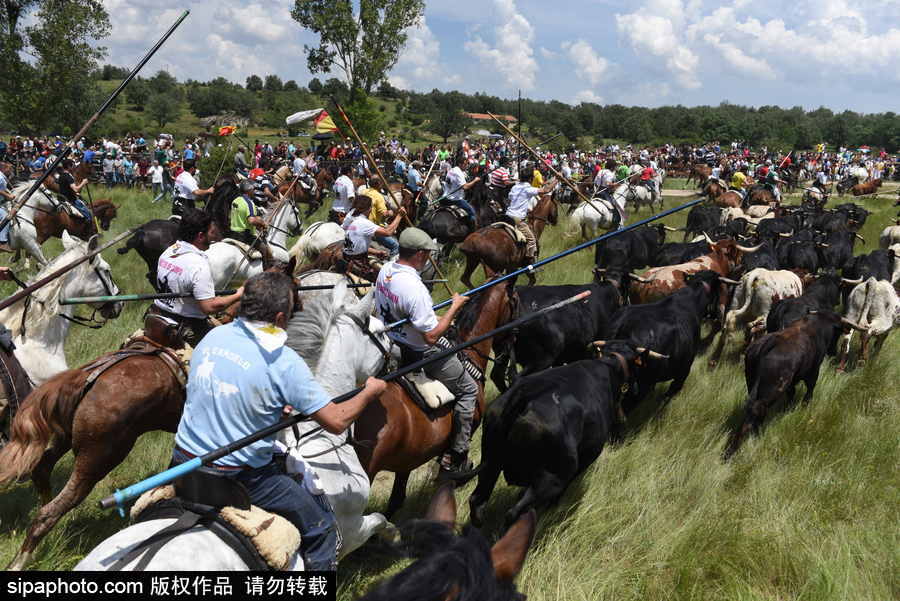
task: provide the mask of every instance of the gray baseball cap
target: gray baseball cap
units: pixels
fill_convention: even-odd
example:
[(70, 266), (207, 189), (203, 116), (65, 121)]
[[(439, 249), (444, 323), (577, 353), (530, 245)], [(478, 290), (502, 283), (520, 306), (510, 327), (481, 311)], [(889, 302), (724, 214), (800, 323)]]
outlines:
[(400, 235), (399, 240), (399, 244), (401, 248), (413, 250), (426, 250), (433, 251), (438, 250), (438, 246), (425, 231), (415, 227), (407, 227)]

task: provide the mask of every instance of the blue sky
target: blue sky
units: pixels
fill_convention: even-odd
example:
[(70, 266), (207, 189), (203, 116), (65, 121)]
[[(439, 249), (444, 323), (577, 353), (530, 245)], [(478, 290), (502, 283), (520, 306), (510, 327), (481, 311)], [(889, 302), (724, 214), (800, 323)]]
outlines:
[[(456, 89), (514, 98), (519, 88), (524, 96), (573, 104), (583, 101), (647, 106), (717, 104), (725, 100), (736, 104), (816, 107), (867, 112), (897, 111), (900, 81), (900, 0), (824, 0), (792, 3), (770, 0), (711, 2), (700, 0), (543, 0), (456, 0), (427, 3), (423, 20), (409, 31), (409, 41), (389, 79), (400, 87), (422, 91)], [(310, 78), (301, 46), (316, 40), (289, 18), (292, 0), (201, 0), (185, 4), (170, 0), (105, 0), (112, 24), (112, 35), (102, 43), (109, 49), (108, 62), (125, 66), (133, 64), (185, 7), (193, 13), (146, 69), (151, 73), (163, 67), (178, 77), (205, 80), (220, 76), (242, 83), (248, 74), (274, 73), (304, 85)]]

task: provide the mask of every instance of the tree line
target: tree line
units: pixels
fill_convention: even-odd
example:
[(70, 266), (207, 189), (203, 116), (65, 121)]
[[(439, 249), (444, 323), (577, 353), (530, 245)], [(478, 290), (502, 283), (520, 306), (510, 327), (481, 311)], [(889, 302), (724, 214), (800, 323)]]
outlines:
[[(261, 126), (284, 129), (284, 118), (295, 111), (327, 105), (332, 97), (344, 105), (363, 137), (371, 138), (382, 130), (416, 143), (427, 131), (446, 140), (475, 128), (497, 129), (490, 123), (474, 125), (462, 112), (506, 114), (520, 117), (534, 137), (562, 134), (551, 146), (602, 144), (610, 140), (642, 144), (722, 142), (743, 141), (757, 147), (808, 149), (823, 141), (833, 147), (869, 145), (893, 152), (900, 150), (900, 116), (892, 112), (864, 114), (851, 111), (835, 112), (823, 107), (811, 111), (773, 106), (749, 107), (723, 102), (715, 106), (666, 106), (654, 108), (584, 103), (573, 106), (556, 100), (507, 99), (480, 92), (471, 94), (454, 91), (417, 92), (397, 89), (388, 83), (388, 75), (405, 43), (407, 28), (416, 23), (425, 9), (422, 0), (363, 1), (355, 13), (352, 4), (324, 0), (296, 0), (290, 15), (299, 25), (320, 36), (318, 46), (304, 46), (309, 71), (316, 76), (303, 86), (294, 80), (283, 81), (278, 74), (251, 74), (242, 84), (219, 77), (205, 83), (190, 79), (180, 83), (166, 71), (134, 79), (121, 99), (131, 111), (126, 118), (105, 117), (96, 125), (96, 134), (114, 135), (172, 124), (185, 109), (198, 118), (233, 113)], [(0, 82), (0, 130), (24, 133), (72, 134), (101, 102), (111, 82), (128, 76), (127, 68), (101, 63), (107, 52), (95, 42), (109, 35), (110, 22), (101, 0), (0, 0)], [(341, 71), (343, 78), (328, 76)]]

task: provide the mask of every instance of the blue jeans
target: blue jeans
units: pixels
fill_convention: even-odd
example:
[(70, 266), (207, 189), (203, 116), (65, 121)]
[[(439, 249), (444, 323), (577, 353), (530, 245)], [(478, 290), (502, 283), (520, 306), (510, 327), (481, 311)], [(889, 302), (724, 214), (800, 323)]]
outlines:
[(90, 220), (92, 216), (88, 208), (81, 198), (76, 198), (74, 202), (71, 203), (83, 216), (85, 219)]
[[(278, 463), (274, 461), (262, 467), (242, 470), (222, 470), (223, 475), (234, 478), (247, 488), (252, 504), (281, 516), (293, 523), (300, 531), (302, 540), (300, 550), (306, 570), (336, 570), (339, 535), (333, 511), (325, 495), (314, 495), (299, 481), (284, 472)], [(173, 466), (186, 461), (190, 458), (176, 448), (173, 452)]]
[[(0, 243), (5, 244), (9, 243), (9, 237), (10, 223), (7, 223), (0, 231)], [(8, 213), (4, 206), (0, 206), (0, 221), (6, 218)]]
[(448, 199), (444, 201), (448, 204), (455, 205), (465, 210), (474, 224), (476, 221), (476, 214), (474, 209), (466, 200), (462, 199)]
[(384, 236), (375, 236), (374, 240), (386, 248), (389, 254), (389, 258), (393, 258), (398, 255), (400, 246), (396, 238), (392, 237)]

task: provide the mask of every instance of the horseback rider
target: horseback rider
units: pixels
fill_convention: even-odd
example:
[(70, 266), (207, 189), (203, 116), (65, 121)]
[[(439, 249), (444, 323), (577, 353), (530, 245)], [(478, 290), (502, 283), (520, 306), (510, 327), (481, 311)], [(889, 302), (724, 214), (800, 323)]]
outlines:
[[(369, 219), (377, 226), (381, 228), (386, 228), (389, 219), (395, 216), (394, 211), (388, 208), (384, 195), (379, 189), (374, 186), (361, 185), (357, 190), (357, 198), (361, 195), (365, 195), (371, 199), (371, 209), (369, 213)], [(388, 256), (393, 259), (397, 254), (399, 250), (399, 245), (393, 234), (389, 235), (376, 234), (373, 239), (386, 248), (388, 252)], [(392, 201), (396, 203), (393, 193), (387, 192), (391, 195)]]
[(257, 207), (262, 207), (279, 201), (276, 187), (266, 172), (263, 169), (257, 168), (250, 171), (250, 175), (254, 188), (253, 195)]
[(393, 221), (385, 227), (380, 226), (372, 220), (373, 203), (371, 197), (365, 194), (361, 194), (355, 197), (352, 208), (343, 221), (342, 227), (345, 232), (345, 242), (343, 252), (343, 256), (349, 270), (356, 274), (373, 282), (377, 275), (372, 268), (368, 258), (370, 254), (391, 260), (399, 250), (399, 245), (392, 247), (387, 251), (382, 251), (370, 248), (373, 238), (390, 239), (394, 236), (405, 211), (402, 206)]
[[(364, 409), (385, 390), (385, 382), (369, 377), (362, 391), (344, 403), (335, 404), (314, 377), (303, 359), (285, 344), (287, 323), (297, 307), (296, 294), (291, 278), (281, 273), (265, 272), (247, 280), (238, 318), (233, 322), (216, 329), (194, 350), (184, 409), (176, 434), (171, 463), (179, 464), (245, 437), (277, 421), (285, 414), (296, 411), (308, 416), (330, 433), (339, 434), (345, 431)], [(300, 551), (306, 570), (335, 570), (340, 537), (333, 510), (326, 497), (311, 479), (299, 480), (285, 472), (283, 460), (275, 456), (274, 434), (203, 467), (223, 477), (235, 480), (246, 488), (252, 504), (284, 517), (297, 527), (301, 535)]]
[(79, 217), (90, 221), (92, 215), (90, 211), (79, 195), (81, 190), (88, 182), (87, 177), (77, 184), (70, 170), (74, 167), (74, 160), (66, 158), (62, 161), (61, 171), (58, 177), (57, 182), (60, 195), (72, 206), (78, 211)]
[(261, 211), (254, 203), (254, 193), (255, 189), (252, 182), (248, 180), (243, 180), (239, 187), (241, 194), (233, 199), (230, 206), (229, 225), (229, 237), (244, 243), (251, 249), (257, 249), (262, 256), (264, 265), (270, 265), (272, 261), (271, 251), (265, 241), (263, 235), (254, 233), (254, 228), (262, 231), (268, 226), (262, 216)]
[(175, 189), (172, 210), (173, 215), (181, 215), (188, 208), (195, 208), (195, 201), (199, 198), (211, 195), (215, 187), (211, 187), (201, 190), (195, 176), (197, 170), (194, 160), (186, 160), (182, 162), (183, 170), (176, 178), (174, 184)]
[(178, 323), (181, 337), (194, 347), (213, 326), (208, 323), (207, 316), (223, 311), (242, 298), (243, 287), (234, 294), (216, 297), (208, 258), (205, 252), (213, 241), (219, 239), (218, 227), (209, 214), (199, 209), (189, 208), (184, 211), (180, 222), (176, 241), (159, 256), (157, 272), (157, 288), (160, 292), (191, 293), (191, 297), (158, 299), (148, 308), (148, 313), (164, 316)]
[(613, 172), (616, 166), (615, 160), (611, 158), (606, 160), (603, 168), (598, 171), (594, 181), (595, 194), (605, 200), (612, 201), (612, 193), (610, 188), (615, 182), (615, 175)]
[(652, 166), (649, 165), (649, 160), (645, 160), (641, 162), (643, 167), (640, 178), (641, 182), (650, 192), (653, 197), (658, 197), (660, 193), (657, 188), (656, 173)]
[(465, 199), (465, 191), (468, 190), (481, 180), (481, 177), (477, 177), (472, 180), (467, 182), (464, 170), (467, 164), (468, 160), (464, 153), (460, 153), (457, 157), (455, 166), (449, 170), (445, 184), (445, 193), (446, 197), (441, 204), (451, 204), (459, 207), (466, 211), (468, 218), (468, 225), (474, 230), (476, 226), (476, 214), (474, 209)]
[[(0, 221), (4, 221), (9, 213), (2, 202), (13, 202), (16, 198), (9, 190), (8, 178), (10, 169), (9, 163), (0, 163), (0, 196), (3, 200), (0, 203)], [(0, 231), (0, 251), (13, 252), (9, 245), (9, 235), (11, 222), (7, 222)]]
[(352, 169), (349, 164), (343, 164), (340, 169), (340, 175), (333, 184), (334, 196), (332, 203), (332, 208), (329, 213), (329, 221), (341, 224), (351, 208), (352, 201), (355, 196), (355, 190), (353, 182), (349, 176)]
[(557, 183), (555, 177), (540, 188), (536, 188), (529, 182), (530, 178), (524, 169), (520, 174), (520, 181), (509, 191), (509, 205), (505, 214), (513, 223), (515, 227), (526, 238), (526, 258), (529, 264), (534, 262), (538, 255), (537, 241), (532, 230), (526, 220), (532, 201), (541, 195), (550, 193), (555, 187)]
[(730, 183), (729, 190), (739, 193), (743, 199), (746, 195), (745, 183), (747, 179), (745, 174), (742, 171), (738, 170), (733, 173)]
[[(400, 348), (404, 365), (440, 352), (436, 344), (450, 326), (454, 317), (469, 298), (454, 293), (448, 312), (439, 319), (432, 308), (431, 295), (421, 280), (419, 273), (426, 265), (432, 251), (438, 249), (437, 244), (421, 229), (409, 226), (400, 235), (400, 253), (397, 261), (386, 263), (381, 269), (376, 280), (375, 301), (379, 318), (386, 324), (409, 318), (399, 330), (389, 330), (388, 335)], [(455, 397), (450, 448), (440, 457), (440, 479), (454, 472), (467, 471), (472, 465), (467, 461), (478, 391), (478, 384), (465, 369), (456, 354), (423, 367), (429, 377), (442, 382)]]
[(766, 176), (765, 187), (771, 191), (775, 198), (776, 204), (780, 204), (781, 196), (778, 184), (782, 181), (779, 177), (775, 169), (770, 169)]
[(493, 190), (495, 203), (496, 201), (499, 207), (507, 207), (508, 193), (514, 183), (511, 180), (508, 167), (509, 160), (505, 157), (500, 157), (498, 166), (492, 170), (489, 176), (489, 187)]

